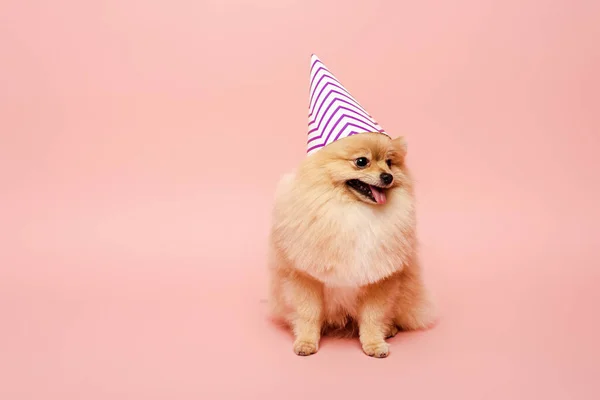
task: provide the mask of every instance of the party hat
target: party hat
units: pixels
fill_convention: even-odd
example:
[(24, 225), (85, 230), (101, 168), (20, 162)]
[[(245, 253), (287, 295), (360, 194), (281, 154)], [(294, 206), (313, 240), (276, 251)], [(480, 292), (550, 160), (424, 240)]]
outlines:
[(381, 127), (366, 111), (340, 82), (315, 55), (311, 56), (309, 116), (307, 151), (309, 155), (329, 144), (339, 139), (360, 133), (375, 132), (386, 133)]

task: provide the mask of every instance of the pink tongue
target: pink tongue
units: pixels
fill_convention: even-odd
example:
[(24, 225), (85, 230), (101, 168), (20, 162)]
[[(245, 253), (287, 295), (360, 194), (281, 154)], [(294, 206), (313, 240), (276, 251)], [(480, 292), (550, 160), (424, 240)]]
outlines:
[(378, 204), (385, 204), (387, 199), (385, 193), (379, 189), (373, 186), (370, 186), (373, 196)]

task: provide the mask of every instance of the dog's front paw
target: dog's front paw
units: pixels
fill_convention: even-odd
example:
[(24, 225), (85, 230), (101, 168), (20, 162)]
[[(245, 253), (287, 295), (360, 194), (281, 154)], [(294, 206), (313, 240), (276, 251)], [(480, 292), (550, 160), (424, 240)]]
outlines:
[(293, 348), (295, 353), (300, 356), (308, 356), (313, 354), (317, 352), (318, 348), (317, 344), (312, 342), (297, 340), (294, 344)]
[(387, 339), (395, 337), (399, 330), (395, 323), (394, 323), (390, 325), (387, 331), (386, 338)]
[(363, 344), (362, 348), (365, 353), (369, 356), (377, 358), (386, 358), (389, 354), (389, 346), (386, 342), (382, 341), (381, 342), (367, 343)]

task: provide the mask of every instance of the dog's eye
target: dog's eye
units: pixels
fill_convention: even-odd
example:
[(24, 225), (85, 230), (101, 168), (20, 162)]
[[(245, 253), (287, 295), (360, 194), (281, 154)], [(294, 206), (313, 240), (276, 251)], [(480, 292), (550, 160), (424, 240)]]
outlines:
[(392, 161), (393, 160), (389, 159), (385, 161), (387, 162), (385, 163), (389, 166), (387, 167), (391, 167), (392, 163)]
[(369, 161), (368, 159), (364, 157), (360, 157), (355, 160), (355, 163), (357, 167), (362, 168), (366, 167), (369, 163)]

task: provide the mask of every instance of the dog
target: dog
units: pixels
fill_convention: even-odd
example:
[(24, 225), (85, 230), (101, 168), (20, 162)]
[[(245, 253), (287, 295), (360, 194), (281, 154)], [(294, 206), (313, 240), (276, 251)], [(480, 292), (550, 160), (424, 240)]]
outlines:
[(392, 337), (400, 330), (428, 329), (436, 320), (435, 308), (423, 281), (417, 253), (415, 208), (413, 180), (405, 162), (407, 147), (404, 137), (393, 139), (380, 132), (356, 134), (333, 142), (306, 158), (295, 171), (282, 177), (276, 191), (269, 245), (270, 304), (272, 316), (290, 327), (294, 335), (293, 351), (301, 357), (317, 353), (321, 336), (327, 334), (358, 335), (364, 354), (378, 358), (388, 357), (389, 349), (386, 339)]

